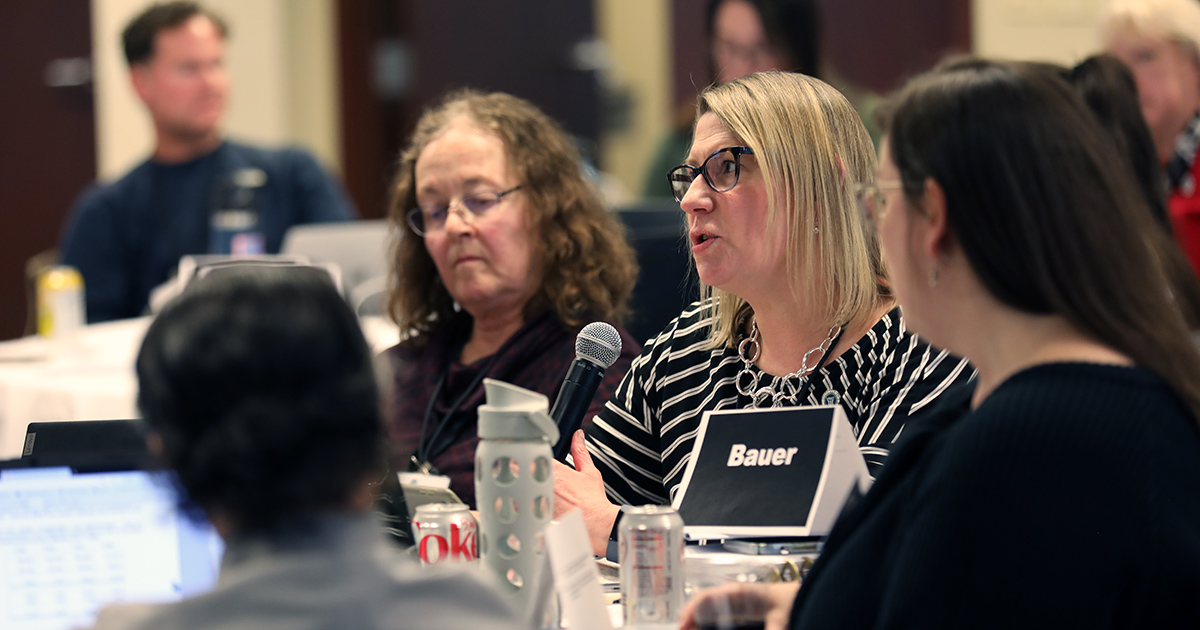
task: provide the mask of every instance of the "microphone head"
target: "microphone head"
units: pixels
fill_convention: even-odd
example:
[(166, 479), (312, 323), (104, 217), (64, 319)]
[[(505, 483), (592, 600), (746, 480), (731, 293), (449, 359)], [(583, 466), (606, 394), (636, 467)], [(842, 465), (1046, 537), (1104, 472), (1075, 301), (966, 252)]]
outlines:
[(576, 345), (576, 358), (587, 360), (606, 369), (616, 361), (620, 354), (622, 346), (620, 335), (612, 325), (604, 322), (594, 322), (584, 327), (577, 336)]

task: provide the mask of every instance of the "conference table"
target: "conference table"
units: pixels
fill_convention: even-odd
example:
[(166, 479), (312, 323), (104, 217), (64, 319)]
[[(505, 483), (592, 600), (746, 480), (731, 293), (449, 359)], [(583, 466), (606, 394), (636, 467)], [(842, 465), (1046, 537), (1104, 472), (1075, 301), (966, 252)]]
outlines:
[[(135, 364), (136, 356), (152, 318), (145, 317), (86, 326), (73, 339), (51, 340), (34, 336), (0, 343), (0, 460), (20, 458), (28, 423), (34, 422), (138, 418)], [(685, 567), (688, 596), (693, 590), (732, 581), (757, 581), (770, 582), (793, 579), (806, 572), (816, 555), (816, 550), (790, 555), (751, 555), (732, 553), (721, 544), (700, 547), (687, 546)], [(365, 317), (360, 320), (366, 338), (377, 353), (399, 342), (400, 334), (395, 325), (380, 317)], [(617, 566), (601, 560), (602, 583), (606, 586), (607, 611), (615, 627), (621, 627), (621, 607), (613, 602), (616, 597)]]
[[(34, 336), (0, 343), (0, 460), (20, 458), (27, 424), (37, 422), (137, 418), (138, 414), (136, 403), (137, 387), (134, 365), (138, 350), (152, 318), (145, 317), (85, 326), (74, 338), (52, 340)], [(394, 325), (380, 317), (366, 317), (361, 320), (365, 336), (378, 353), (399, 341), (399, 331)]]

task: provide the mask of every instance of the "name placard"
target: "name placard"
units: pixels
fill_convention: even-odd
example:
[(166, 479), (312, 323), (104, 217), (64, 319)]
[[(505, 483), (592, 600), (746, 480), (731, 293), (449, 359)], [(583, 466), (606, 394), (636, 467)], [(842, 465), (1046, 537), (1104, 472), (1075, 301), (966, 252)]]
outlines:
[(688, 538), (785, 537), (822, 536), (827, 534), (852, 489), (865, 493), (871, 480), (849, 421), (840, 405), (812, 407), (713, 411), (704, 413), (680, 487), (672, 504), (681, 513)]

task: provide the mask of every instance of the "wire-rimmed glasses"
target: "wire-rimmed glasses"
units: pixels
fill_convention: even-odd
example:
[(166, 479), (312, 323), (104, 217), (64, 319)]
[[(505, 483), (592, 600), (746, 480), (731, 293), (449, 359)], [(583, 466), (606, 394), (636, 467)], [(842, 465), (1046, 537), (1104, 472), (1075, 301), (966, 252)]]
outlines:
[(458, 210), (463, 218), (478, 219), (494, 207), (506, 196), (522, 188), (522, 184), (501, 192), (481, 191), (462, 196), (457, 203), (451, 202), (447, 204), (428, 204), (410, 210), (406, 216), (408, 224), (416, 234), (423, 237), (443, 230), (450, 212)]
[(725, 192), (731, 189), (737, 184), (740, 173), (740, 159), (742, 155), (754, 155), (753, 150), (745, 146), (735, 146), (720, 149), (711, 154), (698, 168), (685, 164), (676, 167), (667, 172), (667, 177), (674, 199), (680, 203), (696, 177), (701, 176), (714, 192)]
[(855, 187), (856, 201), (861, 212), (871, 222), (873, 227), (878, 229), (879, 222), (883, 219), (887, 212), (886, 191), (903, 189), (903, 183), (898, 181), (892, 182), (879, 182), (872, 184), (860, 184)]

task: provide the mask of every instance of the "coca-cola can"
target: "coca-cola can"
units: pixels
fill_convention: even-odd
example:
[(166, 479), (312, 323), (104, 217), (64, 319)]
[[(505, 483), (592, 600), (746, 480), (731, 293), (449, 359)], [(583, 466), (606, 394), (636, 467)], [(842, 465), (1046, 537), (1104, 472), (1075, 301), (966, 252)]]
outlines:
[(465, 504), (425, 504), (417, 507), (412, 523), (413, 531), (421, 563), (426, 566), (452, 564), (478, 564), (477, 541), (478, 523)]
[(675, 509), (669, 506), (648, 505), (644, 506), (622, 506), (618, 533), (621, 597), (625, 626), (644, 623), (673, 623), (677, 621), (683, 605), (684, 585), (684, 542), (683, 521)]

